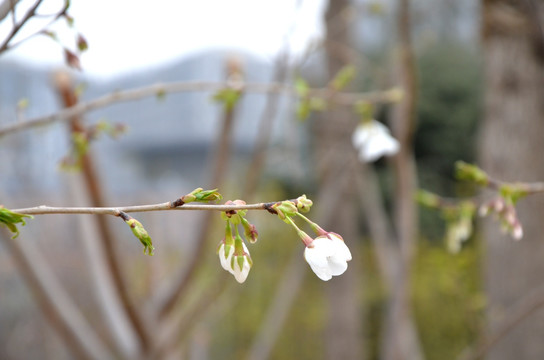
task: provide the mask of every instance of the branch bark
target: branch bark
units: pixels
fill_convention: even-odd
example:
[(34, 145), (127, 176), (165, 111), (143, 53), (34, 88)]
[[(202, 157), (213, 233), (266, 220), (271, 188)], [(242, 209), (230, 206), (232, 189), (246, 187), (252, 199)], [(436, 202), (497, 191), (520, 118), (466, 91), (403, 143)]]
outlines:
[[(137, 310), (128, 292), (126, 280), (123, 275), (119, 258), (111, 230), (107, 222), (105, 217), (97, 217), (97, 223), (101, 241), (106, 259), (106, 263), (114, 285), (128, 318), (134, 329), (140, 341), (141, 350), (145, 353), (149, 349), (150, 343), (150, 338), (143, 320)], [(98, 175), (95, 169), (93, 159), (88, 151), (82, 158), (82, 179), (84, 183), (92, 205), (96, 207), (102, 207), (105, 203), (105, 199)], [(72, 88), (70, 78), (65, 74), (58, 74), (55, 80), (58, 91), (65, 107), (71, 107), (77, 105), (77, 97)], [(81, 119), (77, 116), (70, 117), (70, 132), (72, 135), (78, 133), (84, 133), (84, 128)]]
[[(59, 121), (69, 121), (72, 117), (82, 115), (88, 112), (118, 103), (138, 100), (144, 98), (171, 93), (190, 92), (212, 92), (221, 90), (228, 86), (226, 82), (172, 82), (174, 83), (158, 84), (111, 93), (87, 102), (82, 102), (52, 114), (16, 122), (0, 127), (0, 138), (6, 135), (35, 127), (45, 126)], [(363, 93), (352, 93), (340, 92), (336, 93), (333, 100), (336, 104), (348, 106), (362, 100), (377, 103), (387, 103), (396, 101), (398, 97), (398, 90), (393, 88), (389, 90)], [(241, 82), (235, 84), (237, 89), (245, 93), (280, 94), (292, 97), (298, 97), (294, 86), (278, 83), (245, 83)], [(327, 99), (330, 93), (330, 89), (326, 88), (310, 89), (309, 95)]]

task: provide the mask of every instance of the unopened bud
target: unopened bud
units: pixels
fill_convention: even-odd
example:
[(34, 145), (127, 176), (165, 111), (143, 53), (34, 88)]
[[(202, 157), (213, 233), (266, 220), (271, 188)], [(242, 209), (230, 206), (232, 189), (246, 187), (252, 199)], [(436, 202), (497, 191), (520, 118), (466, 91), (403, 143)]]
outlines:
[(512, 229), (512, 230), (511, 234), (515, 241), (516, 240), (521, 240), (523, 236), (523, 230), (521, 225), (518, 220), (518, 222), (515, 223)]
[(256, 227), (252, 224), (247, 221), (247, 219), (243, 218), (242, 219), (242, 225), (244, 228), (244, 234), (246, 238), (250, 243), (254, 243), (257, 241), (258, 237), (258, 233)]
[(125, 221), (130, 227), (133, 233), (140, 241), (144, 247), (143, 253), (152, 256), (154, 248), (152, 244), (152, 240), (147, 232), (141, 223), (137, 220), (133, 218), (129, 217)]
[(456, 177), (460, 180), (473, 181), (479, 185), (486, 186), (489, 181), (488, 176), (485, 172), (475, 165), (466, 163), (462, 161), (457, 161), (455, 165), (456, 167)]
[(298, 211), (296, 206), (295, 206), (293, 202), (289, 201), (282, 201), (281, 203), (277, 203), (272, 206), (272, 207), (277, 213), (280, 218), (280, 219), (284, 220), (286, 217), (290, 217), (295, 215)]
[(303, 196), (300, 196), (296, 199), (296, 203), (297, 209), (301, 212), (305, 213), (308, 212), (313, 204), (312, 200), (309, 199), (305, 196), (307, 195), (301, 195)]

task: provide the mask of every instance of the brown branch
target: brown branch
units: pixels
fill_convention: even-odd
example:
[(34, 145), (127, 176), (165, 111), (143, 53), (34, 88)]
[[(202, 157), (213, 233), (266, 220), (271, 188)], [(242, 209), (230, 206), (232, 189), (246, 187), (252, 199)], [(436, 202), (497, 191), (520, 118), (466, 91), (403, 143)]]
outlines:
[[(48, 125), (60, 121), (69, 121), (70, 118), (117, 103), (133, 101), (148, 97), (170, 93), (193, 92), (212, 92), (227, 88), (227, 82), (175, 82), (164, 84), (158, 84), (111, 93), (87, 102), (82, 102), (52, 114), (10, 124), (0, 127), (0, 138), (8, 134), (35, 127)], [(359, 101), (385, 103), (397, 101), (398, 95), (398, 89), (389, 89), (391, 90), (360, 93), (337, 92), (332, 100), (338, 105), (352, 105)], [(293, 97), (298, 97), (293, 86), (277, 83), (242, 83), (236, 84), (237, 88), (246, 93), (266, 93), (281, 94)], [(310, 89), (309, 95), (323, 98), (327, 98), (331, 90), (327, 88)]]
[[(65, 15), (70, 5), (70, 1), (66, 1), (62, 9), (56, 13), (45, 16), (46, 17), (51, 17), (52, 19), (40, 30), (36, 31), (24, 38), (15, 43), (10, 44), (10, 42), (24, 25), (33, 17), (44, 17), (36, 13), (37, 8), (43, 0), (38, 0), (28, 12), (26, 13), (24, 18), (18, 24), (14, 23), (12, 30), (0, 47), (0, 54), (6, 51), (14, 48), (33, 37), (44, 32), (48, 28), (62, 16)], [(11, 8), (14, 13), (15, 3)], [(15, 22), (15, 15), (14, 20)]]
[[(127, 283), (123, 276), (119, 260), (119, 255), (116, 250), (112, 232), (107, 222), (105, 217), (97, 217), (97, 223), (103, 248), (107, 266), (112, 277), (114, 285), (128, 318), (140, 340), (141, 351), (146, 352), (150, 345), (150, 343), (148, 331), (128, 292)], [(99, 177), (95, 169), (91, 154), (88, 151), (82, 158), (82, 178), (89, 196), (91, 202), (94, 207), (102, 207), (105, 203), (105, 199)], [(58, 74), (55, 82), (65, 107), (71, 107), (77, 105), (77, 97), (73, 91), (69, 77), (65, 74)], [(74, 116), (69, 119), (71, 134), (81, 133), (85, 131), (81, 120), (78, 116)]]
[(112, 359), (111, 355), (90, 327), (85, 319), (59, 282), (45, 260), (31, 244), (20, 239), (14, 240), (9, 237), (3, 228), (0, 232), (0, 237), (4, 244), (10, 251), (18, 266), (22, 275), (33, 294), (37, 304), (44, 314), (46, 318), (63, 340), (67, 347), (77, 359), (93, 360)]
[(6, 38), (0, 45), (0, 54), (4, 52), (9, 49), (9, 43), (21, 29), (35, 14), (37, 9), (43, 0), (37, 0), (33, 5), (26, 13), (19, 23), (15, 24)]
[(83, 214), (119, 216), (120, 212), (130, 213), (141, 212), (159, 211), (180, 210), (192, 211), (197, 210), (203, 211), (210, 210), (223, 212), (233, 210), (265, 210), (271, 212), (275, 211), (270, 207), (279, 202), (274, 202), (258, 203), (242, 205), (198, 204), (187, 204), (177, 207), (172, 207), (170, 202), (164, 202), (164, 203), (118, 207), (50, 207), (44, 205), (30, 208), (10, 209), (11, 211), (22, 214), (31, 215), (69, 214)]

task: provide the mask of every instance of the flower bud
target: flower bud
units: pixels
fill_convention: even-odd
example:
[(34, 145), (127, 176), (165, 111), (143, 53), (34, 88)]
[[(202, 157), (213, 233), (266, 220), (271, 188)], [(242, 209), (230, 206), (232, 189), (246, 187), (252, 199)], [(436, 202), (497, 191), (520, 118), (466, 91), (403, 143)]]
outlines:
[(304, 195), (300, 196), (296, 199), (296, 204), (298, 211), (305, 213), (310, 211), (310, 209), (313, 204), (313, 202)]
[(466, 163), (462, 161), (458, 161), (455, 163), (456, 171), (456, 175), (457, 179), (475, 182), (477, 184), (482, 186), (486, 186), (489, 181), (488, 176), (485, 172), (475, 165)]
[(523, 230), (521, 225), (518, 220), (518, 222), (516, 222), (512, 228), (511, 233), (511, 234), (515, 241), (516, 240), (521, 240), (523, 236)]
[(244, 234), (246, 238), (250, 243), (254, 243), (257, 241), (258, 237), (258, 233), (256, 227), (252, 224), (247, 221), (247, 219), (243, 218), (242, 219), (242, 225), (244, 228)]
[(280, 219), (285, 220), (286, 217), (291, 217), (295, 215), (298, 211), (297, 207), (293, 202), (289, 201), (282, 201), (282, 202), (274, 204), (272, 207), (277, 213), (280, 218)]
[(228, 271), (232, 274), (239, 283), (243, 283), (247, 279), (248, 275), (253, 263), (248, 250), (242, 238), (238, 234), (235, 238), (234, 249), (234, 253), (231, 257)]
[(440, 199), (437, 195), (425, 190), (419, 189), (416, 194), (415, 196), (418, 203), (426, 207), (432, 208), (436, 208), (439, 207), (440, 203)]

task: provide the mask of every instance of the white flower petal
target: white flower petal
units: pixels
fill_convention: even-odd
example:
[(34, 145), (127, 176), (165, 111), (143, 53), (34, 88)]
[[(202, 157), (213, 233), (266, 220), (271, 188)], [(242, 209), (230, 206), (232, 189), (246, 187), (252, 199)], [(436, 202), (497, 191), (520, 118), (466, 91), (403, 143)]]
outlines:
[(336, 248), (336, 252), (335, 253), (334, 258), (342, 259), (342, 261), (350, 261), (352, 260), (352, 256), (350, 251), (340, 235), (333, 233), (329, 233), (329, 235), (333, 242)]
[[(234, 253), (234, 247), (232, 246), (227, 246), (223, 243), (220, 247), (218, 253), (221, 265), (223, 268), (231, 273), (233, 273), (233, 271), (231, 265), (231, 260)], [(228, 253), (229, 254), (225, 254), (225, 249), (227, 249)]]
[[(245, 256), (238, 256), (234, 258), (234, 266), (233, 264), (234, 269), (233, 274), (235, 278), (239, 283), (243, 283), (247, 279), (251, 266), (247, 258), (247, 256), (243, 255)], [(243, 262), (241, 266), (240, 265), (238, 259), (243, 258)]]
[(357, 148), (363, 146), (370, 136), (370, 130), (368, 125), (364, 124), (357, 126), (352, 136), (352, 141), (353, 145)]
[[(330, 280), (332, 276), (327, 258), (328, 250), (327, 252), (328, 244), (324, 243), (321, 244), (315, 240), (313, 242), (314, 247), (306, 247), (304, 254), (305, 258), (314, 273), (321, 279), (325, 281)], [(329, 242), (331, 241), (327, 239)]]
[(338, 258), (333, 257), (329, 259), (329, 267), (330, 271), (333, 276), (337, 276), (342, 274), (347, 270), (348, 266), (347, 262), (339, 260)]
[(338, 276), (345, 272), (348, 266), (347, 261), (351, 260), (351, 254), (340, 235), (329, 232), (329, 236), (321, 236), (313, 240), (311, 246), (305, 249), (305, 258), (311, 268), (318, 277), (326, 282), (334, 276)]

